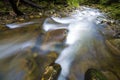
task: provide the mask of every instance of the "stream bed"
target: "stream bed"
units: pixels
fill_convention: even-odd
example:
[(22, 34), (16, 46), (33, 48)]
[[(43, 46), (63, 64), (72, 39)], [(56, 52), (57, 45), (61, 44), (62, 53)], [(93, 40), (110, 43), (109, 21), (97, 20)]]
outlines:
[(114, 33), (112, 30), (106, 30), (107, 24), (102, 21), (107, 20), (106, 15), (97, 9), (81, 6), (80, 8), (75, 10), (72, 13), (65, 17), (55, 17), (45, 18), (37, 20), (33, 20), (33, 21), (20, 24), (12, 24), (5, 25), (11, 29), (3, 32), (0, 32), (0, 80), (39, 80), (41, 79), (41, 75), (43, 74), (45, 70), (44, 68), (54, 62), (61, 65), (61, 72), (58, 78), (58, 80), (85, 80), (85, 73), (88, 69), (92, 68), (96, 69), (100, 71), (105, 75), (108, 80), (120, 80), (120, 56), (115, 56), (111, 54), (113, 54), (106, 45), (106, 40), (110, 38)]

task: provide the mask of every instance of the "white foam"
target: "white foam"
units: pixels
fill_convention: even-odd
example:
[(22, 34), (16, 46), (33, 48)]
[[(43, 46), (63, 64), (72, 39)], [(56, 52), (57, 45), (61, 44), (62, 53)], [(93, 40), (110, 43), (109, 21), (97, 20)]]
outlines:
[(17, 23), (10, 24), (6, 24), (7, 27), (11, 29), (17, 28), (24, 27), (27, 25), (33, 24), (37, 22), (28, 22), (24, 23), (17, 24)]
[[(46, 19), (47, 21), (45, 21), (44, 26), (43, 26), (46, 31), (52, 29), (66, 27), (67, 30), (68, 28), (68, 35), (66, 39), (66, 44), (69, 45), (68, 47), (63, 50), (60, 54), (60, 55), (56, 61), (56, 63), (58, 63), (62, 66), (62, 70), (61, 75), (60, 75), (58, 80), (66, 80), (67, 75), (68, 77), (70, 67), (72, 62), (74, 61), (75, 57), (77, 54), (79, 50), (85, 42), (90, 40), (94, 33), (95, 35), (96, 33), (96, 28), (97, 30), (96, 25), (98, 24), (99, 20), (102, 21), (99, 19), (96, 18), (100, 17), (104, 17), (103, 13), (100, 13), (99, 10), (85, 7), (81, 7), (79, 10), (75, 10), (69, 17), (57, 18), (59, 17), (53, 17), (50, 19), (49, 17), (49, 21), (48, 19)], [(52, 20), (52, 23), (50, 23), (48, 22)], [(62, 26), (66, 24), (67, 24), (66, 26)]]

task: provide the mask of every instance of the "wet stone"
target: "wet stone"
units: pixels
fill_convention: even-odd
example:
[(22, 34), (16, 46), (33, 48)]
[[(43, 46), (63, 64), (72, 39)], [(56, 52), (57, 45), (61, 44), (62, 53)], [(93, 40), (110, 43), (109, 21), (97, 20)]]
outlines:
[(104, 71), (101, 73), (105, 74), (108, 80), (118, 80), (117, 76), (112, 72), (110, 71)]
[(44, 42), (42, 43), (47, 43), (53, 41), (51, 42), (55, 41), (60, 42), (64, 41), (67, 35), (67, 31), (69, 30), (65, 29), (58, 29), (56, 30), (52, 30), (45, 33), (47, 34), (43, 35), (46, 37), (43, 38)]
[(0, 32), (2, 32), (8, 30), (10, 30), (6, 27), (1, 25), (0, 28)]

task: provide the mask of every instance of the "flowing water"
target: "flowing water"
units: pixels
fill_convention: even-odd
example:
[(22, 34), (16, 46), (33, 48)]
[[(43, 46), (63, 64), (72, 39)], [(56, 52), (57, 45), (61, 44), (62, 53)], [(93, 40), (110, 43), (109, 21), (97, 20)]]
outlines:
[[(17, 33), (12, 36), (10, 35), (6, 37), (3, 37), (0, 41), (0, 60), (1, 58), (0, 67), (0, 80), (24, 80), (22, 76), (26, 73), (25, 72), (21, 70), (17, 75), (14, 69), (14, 68), (18, 67), (14, 62), (15, 59), (16, 61), (20, 58), (18, 57), (14, 59), (12, 57), (12, 61), (7, 63), (7, 59), (5, 64), (4, 62), (6, 58), (7, 58), (13, 55), (22, 54), (19, 52), (23, 52), (28, 47), (34, 47), (34, 50), (38, 50), (39, 51), (43, 54), (47, 55), (46, 52), (52, 51), (56, 51), (59, 55), (55, 62), (61, 65), (62, 69), (62, 70), (58, 79), (59, 80), (84, 80), (84, 75), (86, 71), (90, 68), (94, 68), (99, 70), (103, 72), (106, 77), (110, 80), (119, 80), (120, 78), (120, 57), (118, 56), (113, 56), (106, 45), (105, 40), (106, 42), (107, 36), (114, 34), (113, 33), (112, 31), (108, 31), (105, 29), (106, 25), (107, 24), (100, 23), (105, 19), (106, 19), (105, 15), (102, 13), (97, 9), (89, 8), (85, 7), (81, 7), (81, 8), (76, 10), (72, 13), (66, 17), (54, 17), (46, 18), (43, 23), (43, 29), (45, 33), (48, 33), (53, 31), (53, 35), (48, 35), (50, 36), (48, 37), (52, 37), (52, 40), (47, 40), (42, 42), (42, 38), (46, 35), (40, 36), (41, 33), (39, 31), (41, 30), (30, 31), (26, 31), (25, 35), (24, 33), (23, 35), (21, 31), (18, 35)], [(1, 33), (1, 35), (10, 34), (10, 32), (5, 31), (7, 32)], [(28, 25), (26, 24), (26, 23), (16, 27), (24, 26)], [(60, 47), (54, 46), (53, 48), (53, 45), (57, 45), (56, 44), (64, 47)], [(29, 22), (28, 24), (34, 24), (34, 22)], [(15, 26), (11, 25), (14, 26), (9, 28), (15, 28)], [(41, 25), (40, 23), (35, 26)], [(35, 24), (39, 22), (39, 21), (35, 23)], [(37, 29), (41, 29), (39, 28), (37, 27)], [(2, 69), (6, 68), (4, 69), (6, 70), (2, 70)], [(61, 39), (66, 38), (63, 40)], [(20, 63), (15, 62), (18, 64)], [(9, 24), (8, 27), (10, 26)], [(8, 65), (5, 67), (4, 66)], [(11, 68), (12, 65), (12, 70)]]

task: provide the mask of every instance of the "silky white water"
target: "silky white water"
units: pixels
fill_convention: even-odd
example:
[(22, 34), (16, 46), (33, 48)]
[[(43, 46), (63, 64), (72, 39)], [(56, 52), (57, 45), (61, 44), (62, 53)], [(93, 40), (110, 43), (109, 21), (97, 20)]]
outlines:
[[(91, 8), (83, 7), (80, 8), (76, 10), (71, 14), (67, 17), (53, 17), (46, 19), (46, 20), (43, 25), (44, 30), (47, 31), (61, 28), (65, 28), (68, 29), (68, 35), (67, 35), (65, 43), (68, 46), (64, 49), (63, 49), (59, 55), (59, 56), (56, 61), (56, 63), (60, 64), (62, 68), (62, 70), (58, 80), (84, 80), (84, 75), (86, 70), (90, 68), (92, 68), (101, 69), (101, 65), (106, 64), (107, 64), (111, 57), (110, 56), (109, 52), (108, 52), (104, 43), (104, 38), (101, 33), (103, 29), (102, 30), (103, 25), (100, 24), (103, 19), (105, 19), (104, 14), (99, 11), (99, 10)], [(103, 60), (105, 61), (102, 61)]]

